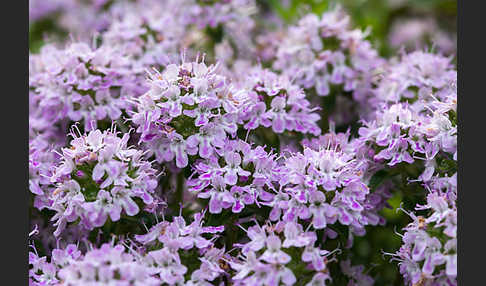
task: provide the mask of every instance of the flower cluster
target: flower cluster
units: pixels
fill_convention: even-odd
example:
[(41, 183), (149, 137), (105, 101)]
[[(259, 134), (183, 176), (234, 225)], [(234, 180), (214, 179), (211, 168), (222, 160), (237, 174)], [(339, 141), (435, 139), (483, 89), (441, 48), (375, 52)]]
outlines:
[(427, 94), (432, 100), (427, 101), (420, 99), (416, 103), (410, 104), (408, 102), (392, 104), (380, 111), (376, 115), (376, 119), (366, 123), (364, 127), (360, 128), (359, 133), (362, 139), (366, 141), (372, 142), (378, 146), (379, 153), (374, 158), (377, 160), (388, 160), (390, 167), (401, 162), (414, 163), (414, 153), (423, 154), (428, 162), (433, 159), (439, 151), (447, 153), (452, 155), (454, 160), (457, 160), (457, 122), (456, 118), (457, 94), (452, 88), (445, 88), (436, 92), (437, 97), (431, 94)]
[[(215, 32), (219, 28), (225, 30), (227, 35), (242, 46), (250, 41), (246, 40), (248, 36), (243, 31), (250, 31), (253, 26), (253, 20), (249, 17), (253, 1), (244, 0), (234, 1), (204, 1), (186, 0), (178, 1), (172, 0), (166, 1), (145, 0), (133, 2), (122, 2), (112, 7), (109, 12), (112, 16), (111, 21), (107, 29), (101, 36), (104, 44), (120, 46), (125, 53), (133, 58), (133, 64), (136, 69), (158, 65), (166, 65), (177, 56), (182, 49), (207, 47), (211, 42), (211, 31)], [(251, 47), (240, 47), (240, 49), (248, 49)], [(197, 2), (209, 2), (201, 5)]]
[(130, 75), (128, 58), (122, 56), (116, 47), (104, 46), (94, 49), (85, 43), (75, 42), (62, 49), (58, 48), (52, 44), (47, 45), (42, 48), (40, 54), (31, 55), (29, 59), (29, 81), (31, 108), (29, 115), (30, 125), (36, 130), (40, 131), (58, 126), (61, 130), (65, 131), (65, 126), (71, 122), (83, 122), (85, 130), (96, 129), (98, 122), (104, 120), (108, 121), (120, 119), (123, 111), (129, 108), (128, 102), (124, 99), (128, 96), (136, 96), (140, 91), (130, 83)]
[[(457, 73), (453, 58), (422, 50), (404, 52), (386, 59), (380, 55), (367, 31), (351, 28), (351, 19), (340, 6), (318, 15), (306, 14), (296, 23), (287, 24), (260, 0), (189, 0), (57, 1), (31, 1), (30, 16), (34, 28), (46, 25), (70, 32), (71, 41), (57, 41), (54, 32), (29, 57), (29, 155), (30, 225), (29, 285), (375, 285), (389, 285), (381, 273), (396, 270), (397, 281), (406, 285), (457, 285)], [(375, 236), (393, 228), (403, 230), (402, 243), (389, 250)], [(404, 211), (413, 220), (409, 225), (384, 208), (397, 208), (399, 201), (413, 209)], [(380, 250), (388, 252), (399, 265), (376, 261)]]
[(417, 206), (417, 210), (424, 211), (428, 211), (428, 216), (418, 216), (412, 213), (409, 214), (413, 220), (405, 229), (404, 235), (402, 236), (403, 244), (399, 251), (393, 255), (393, 259), (399, 261), (400, 271), (404, 276), (406, 281), (409, 285), (415, 285), (420, 282), (427, 286), (432, 282), (450, 284), (456, 282), (457, 270), (457, 212), (455, 201), (450, 199), (447, 195), (439, 191), (431, 191), (427, 197), (427, 204), (422, 206)]
[(246, 205), (257, 204), (270, 200), (272, 196), (271, 192), (274, 188), (274, 184), (279, 181), (278, 167), (275, 158), (275, 154), (269, 154), (260, 146), (253, 148), (246, 142), (239, 140), (227, 141), (222, 151), (220, 156), (214, 156), (204, 161), (195, 164), (195, 173), (196, 177), (188, 181), (189, 191), (197, 193), (198, 198), (209, 198), (209, 209), (210, 213), (219, 213), (224, 209), (231, 208), (233, 213), (240, 213)]
[(50, 186), (50, 178), (55, 170), (56, 164), (60, 157), (56, 152), (52, 152), (64, 145), (57, 134), (53, 134), (50, 129), (48, 132), (37, 134), (32, 134), (32, 137), (29, 141), (29, 190), (35, 195), (34, 207), (41, 209), (49, 204), (48, 194), (54, 190)]
[(244, 33), (252, 30), (254, 25), (251, 15), (255, 9), (255, 4), (253, 0), (222, 1), (176, 0), (161, 1), (153, 0), (140, 0), (136, 1), (124, 0), (119, 1), (99, 0), (31, 0), (29, 4), (29, 20), (31, 24), (41, 23), (47, 19), (53, 21), (54, 29), (72, 32), (77, 38), (86, 39), (91, 39), (93, 32), (101, 32), (109, 38), (119, 41), (124, 39), (131, 43), (127, 47), (138, 41), (141, 48), (140, 43), (151, 37), (147, 46), (155, 47), (157, 42), (164, 42), (165, 48), (170, 46), (171, 50), (160, 49), (159, 52), (176, 52), (175, 48), (193, 45), (206, 36), (200, 31), (206, 28), (216, 28), (222, 26), (230, 38), (237, 42), (250, 43), (249, 35)]
[[(306, 267), (305, 273), (300, 274), (308, 276), (310, 272), (312, 279), (306, 285), (326, 285), (325, 282), (331, 280), (326, 265), (332, 261), (326, 258), (334, 253), (315, 246), (317, 238), (315, 232), (304, 231), (301, 225), (293, 222), (288, 223), (280, 222), (274, 225), (269, 224), (261, 226), (257, 224), (252, 226), (245, 230), (250, 240), (248, 243), (238, 245), (241, 249), (241, 255), (239, 259), (230, 263), (231, 267), (238, 272), (233, 278), (237, 285), (293, 285), (298, 281), (294, 273), (296, 269)], [(304, 283), (303, 277), (299, 277), (300, 283)]]
[[(194, 214), (194, 220), (191, 224), (186, 225), (185, 219), (181, 216), (174, 217), (174, 222), (163, 221), (155, 225), (145, 235), (136, 235), (135, 239), (147, 247), (155, 244), (160, 245), (160, 249), (148, 253), (151, 258), (149, 262), (151, 266), (157, 269), (161, 282), (171, 285), (179, 285), (185, 283), (184, 285), (205, 285), (222, 275), (226, 271), (221, 268), (224, 257), (224, 250), (216, 249), (213, 242), (217, 237), (215, 236), (207, 240), (203, 235), (216, 234), (224, 231), (224, 226), (203, 226), (203, 219), (205, 212)], [(189, 281), (185, 281), (185, 275), (188, 271), (188, 267), (192, 267), (195, 264), (200, 264), (198, 268), (191, 273)], [(179, 251), (184, 251), (186, 260), (187, 268), (181, 261), (181, 255)]]
[(188, 165), (188, 155), (198, 155), (202, 158), (209, 158), (217, 150), (223, 147), (225, 139), (229, 136), (235, 136), (237, 129), (237, 108), (238, 102), (233, 96), (233, 90), (227, 79), (216, 72), (217, 65), (206, 66), (204, 62), (196, 61), (179, 65), (173, 64), (166, 67), (163, 73), (154, 73), (150, 75), (150, 90), (137, 101), (137, 110), (132, 116), (133, 123), (138, 126), (137, 132), (141, 133), (141, 141), (148, 145), (148, 149), (154, 153), (158, 162), (171, 161), (175, 158), (177, 167), (182, 168)]
[(144, 160), (142, 151), (127, 147), (129, 133), (120, 138), (115, 131), (108, 131), (92, 130), (86, 135), (71, 133), (73, 139), (70, 144), (70, 148), (63, 148), (61, 161), (50, 178), (50, 182), (57, 188), (48, 195), (51, 203), (48, 208), (57, 212), (52, 218), (57, 229), (54, 233), (57, 237), (68, 223), (79, 220), (87, 229), (103, 226), (108, 217), (114, 222), (120, 220), (122, 212), (129, 216), (133, 216), (140, 212), (140, 207), (134, 199), (137, 198), (146, 206), (156, 203), (153, 194), (158, 183), (155, 178), (156, 172), (148, 161)]
[(343, 225), (349, 226), (354, 234), (361, 235), (365, 234), (364, 225), (372, 225), (383, 224), (384, 220), (376, 212), (383, 206), (383, 202), (388, 197), (382, 196), (377, 192), (372, 194), (366, 183), (364, 176), (367, 171), (367, 162), (354, 157), (352, 153), (336, 149), (327, 149), (321, 147), (320, 151), (304, 147), (304, 153), (298, 153), (286, 159), (284, 170), (285, 174), (280, 181), (280, 189), (271, 202), (272, 210), (269, 218), (273, 220), (282, 219), (286, 221), (310, 220), (311, 228), (318, 230), (338, 222)]
[(387, 65), (385, 75), (376, 89), (376, 96), (375, 101), (381, 101), (389, 103), (395, 103), (403, 101), (403, 99), (410, 99), (407, 101), (414, 101), (418, 108), (422, 108), (423, 102), (429, 102), (434, 100), (434, 96), (442, 100), (451, 95), (452, 91), (452, 86), (457, 82), (457, 72), (454, 68), (451, 62), (451, 58), (429, 53), (422, 51), (416, 51), (404, 55)]
[[(401, 114), (406, 114), (410, 119), (401, 120), (400, 127), (404, 134), (400, 137), (406, 138), (409, 142), (413, 152), (425, 154), (427, 170), (429, 175), (424, 178), (426, 180), (432, 175), (434, 168), (434, 162), (438, 161), (439, 157), (445, 157), (448, 161), (452, 160), (457, 162), (457, 92), (453, 87), (447, 86), (433, 95), (429, 95), (429, 101), (424, 101), (420, 104), (412, 104), (411, 106), (395, 105), (389, 108), (394, 108)], [(388, 134), (393, 133), (389, 127)], [(414, 128), (410, 124), (417, 124)], [(409, 120), (409, 124), (404, 122)], [(395, 134), (391, 136), (397, 137)], [(435, 156), (438, 154), (442, 156)]]
[(377, 52), (366, 39), (367, 33), (358, 29), (350, 30), (350, 19), (339, 6), (338, 7), (333, 10), (326, 12), (320, 17), (313, 14), (306, 15), (299, 21), (297, 26), (290, 27), (278, 48), (273, 66), (277, 70), (296, 78), (297, 83), (309, 91), (320, 96), (327, 96), (337, 90), (352, 94), (353, 99), (360, 104), (361, 109), (366, 110), (369, 101), (373, 96), (376, 75), (380, 73), (384, 67), (385, 63), (383, 59), (379, 57)]
[(321, 118), (316, 112), (317, 108), (312, 108), (310, 102), (305, 98), (305, 94), (300, 86), (294, 84), (290, 81), (288, 76), (283, 75), (279, 75), (269, 70), (258, 68), (253, 68), (247, 76), (241, 86), (241, 97), (240, 114), (237, 122), (247, 130), (253, 130), (260, 126), (267, 127), (271, 127), (273, 132), (277, 133), (281, 133), (285, 131), (293, 131), (303, 133), (310, 133), (314, 135), (318, 135), (322, 132), (316, 122)]
[(156, 275), (160, 270), (155, 267), (151, 267), (149, 263), (145, 263), (145, 260), (152, 259), (158, 255), (154, 252), (149, 252), (146, 257), (141, 257), (132, 251), (126, 251), (124, 246), (120, 244), (114, 245), (107, 243), (96, 249), (92, 249), (83, 255), (74, 244), (70, 244), (65, 249), (54, 249), (49, 263), (45, 257), (40, 257), (34, 252), (29, 252), (29, 265), (31, 265), (29, 272), (29, 285), (39, 286), (44, 285), (154, 285), (152, 286), (161, 285), (161, 282)]

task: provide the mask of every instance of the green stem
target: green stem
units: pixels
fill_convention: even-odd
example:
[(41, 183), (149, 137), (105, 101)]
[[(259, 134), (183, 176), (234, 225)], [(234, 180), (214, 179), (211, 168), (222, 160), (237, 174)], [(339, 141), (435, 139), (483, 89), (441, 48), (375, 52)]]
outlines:
[(173, 211), (177, 213), (179, 210), (181, 204), (183, 204), (184, 181), (184, 173), (182, 169), (177, 175), (176, 184), (176, 190), (174, 194), (173, 202), (172, 207), (173, 205)]

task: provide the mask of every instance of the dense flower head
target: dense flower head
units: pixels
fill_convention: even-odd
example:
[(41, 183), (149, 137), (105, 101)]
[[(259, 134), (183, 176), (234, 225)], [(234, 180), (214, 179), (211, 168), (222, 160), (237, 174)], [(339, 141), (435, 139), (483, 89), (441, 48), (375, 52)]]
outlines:
[(237, 107), (239, 103), (233, 96), (234, 90), (225, 77), (217, 73), (217, 65), (207, 66), (204, 62), (194, 61), (196, 62), (184, 62), (179, 65), (171, 64), (166, 67), (163, 73), (156, 72), (150, 75), (150, 89), (147, 93), (140, 97), (137, 103), (138, 109), (132, 116), (133, 123), (138, 126), (137, 132), (141, 133), (141, 141), (146, 143), (149, 150), (154, 153), (158, 162), (171, 161), (175, 158), (177, 167), (182, 168), (188, 165), (188, 155), (198, 155), (202, 158), (208, 158), (217, 150), (223, 147), (225, 139), (230, 136), (235, 137), (237, 129)]
[[(365, 126), (358, 129), (362, 139), (366, 141), (371, 142), (377, 146), (377, 153), (374, 157), (375, 160), (387, 161), (388, 165), (392, 166), (402, 162), (413, 163), (418, 156), (414, 154), (421, 154), (423, 160), (429, 161), (434, 159), (439, 152), (445, 152), (451, 154), (456, 161), (457, 157), (457, 128), (455, 120), (455, 111), (451, 109), (441, 110), (437, 108), (433, 109), (428, 105), (420, 111), (416, 110), (407, 103), (396, 103), (378, 113), (375, 120), (365, 123)], [(419, 112), (423, 110), (428, 113)]]
[[(119, 46), (124, 54), (131, 57), (134, 70), (143, 74), (145, 68), (155, 65), (166, 65), (174, 54), (178, 54), (180, 49), (185, 47), (191, 41), (184, 32), (186, 25), (181, 22), (182, 16), (190, 13), (187, 7), (188, 1), (159, 1), (146, 0), (133, 2), (129, 1), (124, 1), (112, 7), (109, 12), (111, 21), (107, 29), (102, 35), (103, 44)], [(166, 13), (167, 10), (171, 10), (171, 13)]]
[(414, 52), (415, 58), (399, 64), (389, 76), (382, 82), (382, 86), (389, 86), (389, 80), (395, 76), (403, 83), (404, 89), (386, 93), (397, 97), (382, 105), (383, 109), (374, 115), (376, 119), (366, 123), (359, 131), (360, 136), (359, 140), (370, 143), (375, 152), (371, 152), (373, 160), (378, 163), (394, 167), (400, 164), (414, 164), (424, 169), (419, 177), (410, 179), (411, 182), (420, 182), (429, 192), (426, 205), (417, 205), (416, 211), (426, 212), (426, 216), (416, 214), (412, 212), (407, 212), (413, 220), (404, 230), (403, 244), (399, 251), (393, 254), (393, 260), (399, 261), (400, 271), (408, 285), (439, 285), (443, 283), (456, 286), (457, 243), (456, 238), (457, 213), (455, 203), (457, 196), (457, 125), (456, 112), (457, 108), (456, 73), (450, 66), (450, 59), (421, 52)]
[(361, 109), (368, 103), (369, 98), (373, 95), (373, 90), (376, 75), (381, 72), (385, 61), (380, 58), (369, 42), (365, 38), (368, 34), (358, 29), (354, 30), (350, 29), (349, 18), (339, 6), (333, 10), (326, 12), (320, 17), (313, 14), (306, 15), (299, 21), (297, 26), (290, 27), (286, 36), (278, 49), (273, 67), (296, 79), (296, 83), (308, 90), (314, 90), (318, 96), (328, 96), (332, 91), (334, 87), (340, 87), (345, 92), (350, 92), (354, 100), (362, 104)]
[(51, 262), (47, 261), (46, 257), (38, 257), (35, 252), (29, 252), (29, 263), (32, 267), (29, 272), (30, 285), (122, 285), (161, 285), (161, 280), (155, 275), (159, 269), (144, 261), (156, 255), (156, 252), (149, 252), (145, 258), (131, 250), (127, 251), (125, 246), (121, 244), (114, 245), (107, 243), (98, 248), (94, 248), (83, 254), (78, 250), (76, 245), (72, 244), (63, 249), (56, 249), (52, 251)]
[(413, 220), (405, 229), (404, 227), (405, 232), (402, 237), (403, 244), (397, 253), (393, 254), (393, 259), (399, 261), (400, 271), (409, 285), (415, 285), (418, 283), (424, 283), (424, 285), (438, 285), (438, 283), (446, 283), (450, 285), (457, 285), (456, 277), (457, 275), (457, 212), (455, 201), (449, 200), (445, 194), (439, 191), (431, 191), (427, 197), (427, 204), (422, 206), (417, 206), (416, 210), (427, 210), (428, 216), (419, 216), (412, 213), (409, 214)]
[[(171, 0), (167, 1), (143, 0), (134, 2), (124, 1), (114, 4), (108, 11), (110, 22), (106, 30), (102, 35), (102, 40), (105, 44), (119, 46), (124, 54), (131, 57), (134, 71), (142, 72), (152, 66), (165, 66), (177, 58), (181, 50), (186, 50), (189, 54), (195, 49), (207, 48), (218, 29), (224, 30), (225, 40), (231, 40), (241, 52), (251, 52), (251, 40), (249, 34), (254, 25), (251, 17), (254, 4), (252, 0), (223, 1)], [(234, 53), (232, 47), (230, 52)]]
[(83, 122), (86, 130), (96, 129), (98, 122), (103, 120), (110, 121), (120, 119), (123, 111), (128, 109), (130, 104), (124, 99), (128, 96), (136, 96), (139, 91), (130, 84), (126, 84), (131, 76), (128, 69), (129, 63), (126, 57), (121, 56), (117, 48), (105, 45), (95, 49), (83, 42), (73, 42), (63, 48), (59, 48), (52, 44), (44, 46), (39, 54), (29, 56), (29, 81), (31, 108), (29, 115), (30, 124), (37, 130), (43, 130), (58, 125), (79, 121)]
[(52, 187), (49, 187), (50, 183), (50, 178), (55, 170), (56, 165), (60, 158), (59, 154), (53, 151), (58, 150), (64, 145), (63, 139), (59, 138), (59, 134), (55, 134), (52, 130), (47, 130), (49, 131), (36, 134), (31, 134), (31, 138), (29, 141), (29, 189), (35, 196), (34, 206), (39, 209), (41, 209), (49, 205), (49, 201), (48, 194), (53, 191)]
[(451, 57), (447, 57), (437, 54), (421, 51), (416, 51), (409, 53), (403, 53), (401, 57), (388, 65), (384, 76), (376, 90), (376, 100), (380, 100), (389, 103), (394, 103), (406, 100), (411, 100), (415, 99), (420, 103), (424, 101), (430, 102), (434, 100), (434, 96), (442, 100), (447, 96), (451, 94), (451, 86), (456, 84), (457, 78), (457, 72), (454, 68)]
[(129, 135), (127, 132), (121, 139), (114, 130), (107, 130), (103, 132), (94, 129), (87, 134), (75, 134), (74, 129), (71, 134), (73, 138), (69, 148), (63, 148), (61, 161), (57, 165), (55, 170), (50, 178), (51, 183), (57, 188), (48, 196), (52, 204), (48, 207), (57, 213), (52, 219), (57, 227), (54, 233), (57, 237), (69, 221), (73, 222), (79, 219), (86, 229), (103, 226), (109, 216), (112, 222), (119, 221), (122, 212), (129, 216), (133, 216), (140, 212), (140, 207), (134, 199), (137, 198), (147, 206), (155, 203), (154, 193), (157, 185), (156, 177), (156, 170), (152, 168), (151, 163), (143, 159), (144, 152), (127, 146)]
[(303, 133), (310, 133), (317, 136), (321, 131), (316, 122), (321, 118), (316, 112), (317, 108), (312, 108), (310, 102), (305, 98), (305, 94), (301, 87), (291, 82), (288, 76), (284, 75), (279, 75), (267, 69), (263, 69), (259, 67), (254, 67), (241, 84), (242, 94), (240, 95), (241, 105), (238, 123), (243, 125), (243, 129), (252, 130), (260, 126), (267, 127), (271, 127), (273, 132), (277, 133), (281, 133), (285, 131), (293, 131)]
[(297, 279), (293, 272), (297, 268), (306, 267), (305, 277), (298, 277), (303, 283), (302, 279), (313, 280), (306, 285), (315, 285), (319, 281), (322, 283), (317, 285), (327, 285), (323, 282), (331, 280), (325, 265), (333, 260), (326, 258), (336, 252), (321, 249), (315, 245), (317, 238), (315, 233), (310, 231), (304, 231), (300, 224), (292, 222), (286, 223), (281, 222), (274, 224), (266, 224), (261, 226), (257, 224), (249, 227), (246, 231), (250, 242), (237, 245), (241, 248), (241, 255), (238, 256), (238, 260), (230, 262), (231, 267), (237, 271), (233, 279), (237, 285), (292, 285), (296, 283)]
[(29, 285), (41, 286), (50, 285), (156, 285), (213, 285), (209, 282), (220, 276), (224, 271), (220, 266), (224, 258), (224, 252), (216, 248), (209, 248), (203, 251), (198, 257), (200, 261), (200, 267), (192, 272), (190, 278), (186, 280), (184, 276), (189, 268), (182, 264), (182, 260), (177, 253), (166, 247), (156, 250), (142, 251), (124, 242), (116, 244), (113, 242), (104, 244), (97, 248), (92, 247), (83, 254), (75, 244), (69, 244), (63, 248), (57, 248), (52, 251), (49, 261), (46, 256), (40, 257), (33, 246), (33, 251), (29, 252)]
[(343, 225), (349, 226), (354, 234), (364, 235), (364, 225), (372, 225), (383, 224), (384, 220), (376, 213), (386, 204), (382, 204), (389, 196), (386, 191), (371, 193), (364, 176), (367, 172), (367, 161), (356, 159), (353, 154), (341, 151), (336, 148), (330, 149), (320, 147), (320, 151), (304, 147), (304, 153), (298, 153), (285, 159), (285, 168), (281, 171), (285, 174), (280, 181), (280, 187), (277, 193), (269, 204), (272, 208), (270, 215), (271, 220), (281, 219), (288, 222), (301, 220), (308, 221), (313, 229), (322, 229), (337, 222)]
[(285, 36), (285, 30), (282, 26), (281, 19), (277, 18), (278, 19), (271, 19), (276, 21), (278, 28), (274, 30), (264, 30), (261, 34), (257, 35), (255, 39), (256, 45), (256, 52), (259, 59), (264, 62), (270, 62), (275, 59), (277, 51), (279, 47), (279, 43), (281, 43)]
[[(29, 2), (29, 20), (31, 24), (41, 23), (45, 18), (53, 21), (54, 28), (71, 32), (76, 38), (84, 40), (91, 40), (94, 34), (101, 32), (101, 38), (109, 44), (120, 44), (134, 52), (133, 48), (147, 50), (146, 56), (141, 53), (135, 53), (144, 58), (157, 57), (157, 53), (177, 53), (177, 49), (192, 46), (201, 46), (198, 42), (202, 40), (208, 44), (211, 40), (209, 35), (205, 35), (204, 28), (216, 29), (221, 26), (225, 30), (225, 34), (245, 51), (251, 48), (251, 39), (249, 35), (254, 26), (254, 22), (251, 17), (255, 10), (254, 0), (212, 1), (184, 0), (170, 0), (166, 1), (150, 0), (139, 0), (135, 1), (127, 0), (116, 1), (102, 0), (34, 0)], [(127, 40), (123, 44), (121, 40)]]
[(180, 216), (174, 217), (172, 222), (164, 220), (151, 227), (146, 234), (135, 236), (135, 240), (147, 247), (158, 246), (158, 250), (149, 252), (149, 257), (153, 258), (150, 262), (155, 264), (161, 280), (170, 285), (179, 284), (185, 281), (184, 275), (192, 265), (186, 265), (181, 264), (181, 256), (184, 253), (191, 253), (193, 259), (190, 263), (197, 264), (196, 259), (200, 260), (200, 267), (191, 273), (191, 279), (185, 283), (209, 283), (206, 281), (212, 281), (225, 272), (221, 268), (220, 264), (225, 255), (223, 250), (214, 247), (213, 241), (217, 238), (217, 234), (224, 231), (224, 226), (204, 226), (204, 220), (205, 212), (194, 213), (193, 221), (187, 225), (184, 217)]
[(197, 197), (209, 199), (209, 209), (210, 213), (219, 213), (224, 209), (231, 208), (232, 212), (237, 213), (241, 212), (245, 206), (255, 204), (259, 206), (259, 202), (269, 201), (272, 197), (271, 191), (275, 189), (275, 185), (280, 178), (278, 172), (278, 165), (274, 154), (269, 154), (260, 146), (252, 148), (249, 143), (239, 140), (233, 140), (226, 142), (220, 154), (195, 164), (195, 171), (192, 178), (188, 181), (189, 191), (197, 193)]
[(194, 214), (193, 222), (187, 225), (184, 217), (180, 216), (174, 217), (173, 222), (163, 221), (156, 224), (148, 230), (148, 233), (143, 235), (136, 235), (135, 239), (142, 244), (147, 245), (157, 241), (164, 244), (164, 246), (174, 251), (181, 249), (188, 250), (194, 247), (196, 247), (200, 249), (209, 247), (213, 245), (211, 241), (203, 237), (202, 235), (207, 233), (212, 234), (218, 233), (224, 231), (224, 226), (203, 226), (205, 212), (201, 212)]

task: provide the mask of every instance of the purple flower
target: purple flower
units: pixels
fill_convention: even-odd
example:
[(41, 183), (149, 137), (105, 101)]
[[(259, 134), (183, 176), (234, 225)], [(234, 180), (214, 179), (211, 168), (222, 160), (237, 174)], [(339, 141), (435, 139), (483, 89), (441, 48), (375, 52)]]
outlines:
[(285, 234), (285, 239), (283, 242), (282, 247), (287, 248), (291, 246), (302, 247), (311, 244), (316, 239), (313, 233), (305, 233), (302, 229), (302, 225), (293, 222), (285, 223), (284, 236)]
[[(253, 203), (258, 204), (260, 200), (270, 200), (271, 195), (264, 190), (264, 186), (272, 186), (272, 182), (276, 180), (274, 169), (276, 163), (273, 159), (273, 155), (269, 156), (265, 151), (257, 148), (253, 149), (246, 143), (240, 140), (227, 140), (219, 151), (221, 155), (214, 154), (205, 161), (201, 161), (195, 165), (195, 171), (188, 183), (190, 192), (196, 192), (199, 198), (209, 198), (209, 209), (211, 213), (219, 213), (224, 209), (232, 207), (232, 211), (236, 213), (240, 213), (245, 206)], [(254, 169), (253, 173), (247, 170), (253, 167)]]
[(236, 184), (238, 179), (238, 175), (247, 177), (251, 175), (251, 173), (242, 169), (240, 166), (241, 162), (241, 157), (238, 153), (232, 152), (227, 152), (224, 156), (227, 165), (222, 169), (225, 173), (224, 177), (225, 181), (226, 184), (230, 185), (234, 185)]
[(201, 127), (199, 133), (192, 135), (187, 139), (187, 143), (190, 148), (199, 148), (199, 155), (203, 158), (209, 158), (213, 153), (215, 148), (222, 148), (224, 144), (224, 140), (226, 137), (224, 130), (213, 124), (208, 124)]
[(271, 105), (271, 109), (267, 112), (266, 112), (264, 116), (272, 120), (272, 130), (277, 133), (281, 133), (285, 130), (286, 126), (286, 120), (284, 110), (285, 104), (285, 100), (283, 97), (279, 97), (277, 96), (272, 100)]
[[(177, 167), (182, 168), (186, 167), (188, 163), (187, 155), (198, 155), (202, 158), (209, 158), (215, 150), (221, 148), (228, 137), (234, 137), (236, 133), (237, 102), (232, 98), (232, 88), (226, 82), (226, 78), (216, 73), (217, 66), (208, 66), (198, 61), (190, 63), (184, 62), (180, 65), (170, 64), (161, 75), (157, 72), (150, 74), (150, 81), (151, 89), (137, 100), (137, 111), (132, 113), (132, 121), (138, 126), (137, 131), (141, 133), (143, 141), (159, 162), (170, 161), (175, 157)], [(170, 152), (165, 151), (170, 148)]]
[(219, 114), (214, 114), (213, 115), (212, 110), (217, 109), (220, 107), (221, 102), (218, 100), (210, 98), (200, 102), (199, 103), (195, 109), (188, 110), (184, 110), (184, 115), (195, 118), (195, 126), (198, 127), (204, 126), (208, 124), (209, 123), (209, 119), (216, 116), (219, 116)]
[[(237, 99), (241, 103), (239, 113), (239, 124), (245, 123), (242, 127), (250, 131), (257, 128), (261, 125), (265, 127), (272, 127), (273, 132), (281, 133), (286, 130), (317, 135), (321, 132), (316, 122), (321, 118), (318, 114), (314, 112), (317, 108), (309, 108), (310, 104), (301, 88), (290, 81), (287, 76), (278, 75), (268, 70), (257, 67), (253, 67), (250, 72), (249, 76), (245, 77), (243, 81), (239, 83), (242, 89)], [(268, 101), (270, 106), (266, 106)]]
[(188, 250), (194, 247), (201, 249), (207, 248), (213, 245), (212, 240), (204, 238), (202, 234), (214, 234), (225, 231), (223, 226), (203, 226), (204, 223), (203, 218), (205, 213), (196, 213), (194, 216), (194, 220), (190, 225), (186, 225), (185, 219), (181, 216), (175, 217), (173, 222), (164, 221), (157, 224), (150, 229), (147, 234), (141, 235), (136, 235), (135, 239), (145, 245), (150, 245), (157, 240), (173, 251), (176, 251), (180, 249)]
[(167, 248), (162, 248), (162, 249), (151, 251), (147, 254), (148, 263), (153, 270), (149, 271), (153, 274), (155, 274), (161, 278), (161, 282), (170, 284), (181, 283), (185, 280), (183, 275), (187, 272), (187, 267), (181, 264), (180, 258), (177, 253), (173, 253)]
[(157, 185), (155, 179), (156, 170), (152, 168), (150, 164), (143, 159), (141, 151), (127, 147), (128, 133), (121, 139), (112, 131), (102, 132), (98, 130), (91, 130), (88, 135), (78, 135), (72, 134), (74, 138), (71, 143), (71, 148), (64, 148), (62, 160), (51, 177), (51, 183), (57, 187), (51, 194), (53, 204), (49, 208), (57, 212), (52, 219), (58, 227), (55, 233), (57, 237), (68, 223), (80, 218), (83, 225), (88, 229), (103, 226), (108, 216), (115, 222), (119, 220), (122, 211), (132, 217), (141, 211), (133, 199), (138, 196), (144, 203), (149, 204), (153, 202), (153, 193)]
[(313, 247), (306, 247), (303, 253), (302, 254), (302, 261), (311, 263), (313, 268), (317, 271), (321, 271), (325, 269), (326, 267), (325, 263), (324, 262), (324, 256), (325, 258), (328, 253), (329, 255), (329, 251), (323, 250), (318, 249)]
[(269, 235), (271, 236), (267, 237), (266, 244), (267, 249), (262, 255), (261, 259), (269, 263), (274, 264), (278, 263), (279, 264), (284, 264), (288, 263), (291, 259), (291, 257), (286, 253), (281, 250), (281, 241), (278, 237), (274, 235)]

